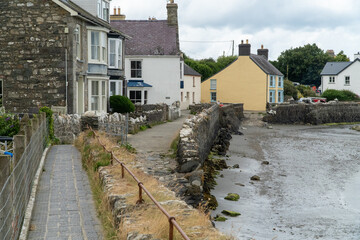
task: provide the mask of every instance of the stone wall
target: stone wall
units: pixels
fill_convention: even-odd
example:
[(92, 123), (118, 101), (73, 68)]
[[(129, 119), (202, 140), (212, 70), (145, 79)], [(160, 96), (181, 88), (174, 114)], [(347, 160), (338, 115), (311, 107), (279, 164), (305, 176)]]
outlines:
[(207, 158), (221, 128), (226, 128), (233, 131), (237, 131), (243, 116), (243, 104), (230, 104), (222, 107), (218, 105), (214, 105), (189, 119), (186, 120), (180, 132), (180, 137), (178, 147), (177, 157), (179, 165), (179, 172), (190, 172), (203, 165), (204, 162)]
[[(87, 68), (87, 63), (77, 63), (75, 59), (73, 48), (73, 32), (76, 24), (82, 26), (83, 32), (82, 36), (83, 46), (86, 50), (86, 30), (83, 19), (71, 17), (69, 13), (51, 1), (37, 0), (5, 0), (0, 2), (0, 9), (2, 9), (0, 16), (0, 79), (3, 80), (3, 104), (7, 111), (16, 112), (32, 112), (32, 109), (37, 109), (43, 106), (66, 106), (66, 99), (68, 102), (68, 113), (74, 112), (74, 86), (75, 72), (86, 72)], [(66, 97), (66, 59), (67, 57), (68, 87), (68, 97)]]
[(313, 125), (329, 123), (352, 122), (360, 122), (360, 103), (334, 103), (332, 104), (302, 104), (284, 105), (278, 106), (272, 109), (271, 114), (265, 116), (264, 120), (270, 123), (289, 124), (315, 124)]
[(70, 115), (61, 115), (55, 114), (54, 116), (53, 114), (54, 124), (54, 133), (55, 137), (59, 139), (61, 143), (73, 143), (75, 139), (81, 131), (81, 127), (80, 122), (81, 116), (76, 114)]
[(189, 109), (191, 113), (195, 113), (197, 114), (201, 112), (205, 109), (211, 108), (210, 107), (214, 104), (208, 103), (201, 103), (203, 104), (199, 104), (189, 105)]

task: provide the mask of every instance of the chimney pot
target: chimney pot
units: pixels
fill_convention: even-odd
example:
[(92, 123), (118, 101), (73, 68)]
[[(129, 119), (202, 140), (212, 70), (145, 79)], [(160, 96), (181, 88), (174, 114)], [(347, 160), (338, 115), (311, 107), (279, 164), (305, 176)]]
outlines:
[(122, 9), (118, 8), (118, 15), (121, 15), (121, 10)]
[(244, 40), (241, 40), (241, 44), (245, 43), (244, 42)]
[(249, 42), (247, 38), (246, 40), (246, 44), (249, 44)]
[(114, 15), (116, 15), (116, 7), (114, 7)]
[(265, 46), (261, 45), (261, 49), (264, 49), (264, 47)]

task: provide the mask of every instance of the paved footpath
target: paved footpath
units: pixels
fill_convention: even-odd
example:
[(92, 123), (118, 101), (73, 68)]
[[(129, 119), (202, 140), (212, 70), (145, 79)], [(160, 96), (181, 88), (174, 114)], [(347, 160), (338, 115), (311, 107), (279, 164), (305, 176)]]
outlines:
[(47, 157), (42, 175), (39, 184), (33, 214), (31, 220), (30, 230), (28, 236), (28, 240), (49, 240), (53, 239), (76, 240), (94, 240), (103, 239), (100, 221), (97, 218), (91, 190), (86, 172), (82, 168), (80, 152), (74, 147), (69, 145), (60, 145), (52, 147)]

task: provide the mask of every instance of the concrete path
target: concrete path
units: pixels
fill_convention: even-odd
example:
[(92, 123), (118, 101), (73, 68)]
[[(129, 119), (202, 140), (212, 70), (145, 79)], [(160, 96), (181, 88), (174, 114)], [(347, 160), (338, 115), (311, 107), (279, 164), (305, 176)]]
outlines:
[(144, 131), (138, 133), (134, 135), (130, 135), (128, 138), (128, 142), (140, 153), (167, 153), (170, 148), (172, 142), (177, 136), (184, 122), (190, 115), (188, 110), (186, 111), (182, 111), (182, 116), (174, 121), (158, 125)]
[(80, 153), (73, 146), (67, 145), (53, 146), (48, 154), (38, 188), (33, 215), (32, 215), (28, 237), (29, 240), (48, 240), (53, 239), (76, 240), (95, 240), (103, 238), (100, 222), (97, 218), (92, 195), (86, 172), (82, 168)]

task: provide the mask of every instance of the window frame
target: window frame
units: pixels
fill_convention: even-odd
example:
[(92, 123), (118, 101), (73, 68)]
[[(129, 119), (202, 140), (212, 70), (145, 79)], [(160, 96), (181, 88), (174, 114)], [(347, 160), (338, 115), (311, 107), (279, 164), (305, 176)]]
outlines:
[(345, 80), (344, 85), (346, 86), (350, 86), (351, 82), (351, 80), (350, 76), (345, 76)]
[(276, 77), (274, 75), (270, 75), (269, 80), (269, 87), (275, 88), (276, 86)]
[[(100, 64), (108, 65), (108, 59), (107, 55), (108, 47), (108, 38), (107, 36), (108, 30), (103, 28), (91, 27), (87, 27), (88, 33), (88, 61), (89, 63)], [(95, 52), (98, 52), (97, 56), (96, 56)]]
[[(122, 58), (123, 54), (122, 47), (122, 40), (120, 39), (112, 38), (108, 38), (108, 64), (109, 68), (122, 69), (123, 69), (122, 62), (123, 62)], [(112, 60), (114, 61), (114, 65), (112, 65)], [(112, 47), (114, 47), (114, 51), (112, 51)]]
[(283, 103), (284, 99), (284, 96), (283, 91), (279, 90), (281, 91), (278, 91), (277, 100), (278, 103)]
[[(138, 103), (142, 104), (142, 90), (129, 90), (129, 97), (130, 101), (134, 104)], [(140, 92), (140, 99), (137, 98), (137, 92)], [(135, 92), (135, 98), (132, 98), (132, 92)]]
[(74, 31), (75, 48), (75, 53), (76, 57), (78, 60), (82, 59), (81, 42), (81, 26), (77, 24)]
[(278, 77), (278, 86), (279, 88), (283, 88), (283, 77), (279, 76)]
[(0, 79), (0, 99), (2, 99), (3, 95), (3, 81), (4, 83), (3, 79)]
[(215, 79), (210, 79), (210, 90), (217, 90), (217, 80)]
[[(210, 102), (215, 103), (213, 102), (217, 102), (217, 93), (215, 92), (210, 92)], [(215, 95), (215, 100), (214, 98)]]
[(329, 84), (335, 84), (335, 76), (329, 76)]
[[(140, 60), (130, 60), (130, 77), (133, 79), (141, 79), (142, 77), (142, 72), (143, 66), (142, 62), (144, 61)], [(133, 63), (138, 62), (140, 63), (140, 68), (138, 68), (138, 64), (135, 64), (135, 68), (133, 68), (133, 64), (131, 63), (135, 62)], [(133, 75), (133, 70), (135, 74), (140, 72), (139, 76), (138, 74)]]
[(276, 101), (276, 94), (275, 90), (269, 90), (269, 103), (275, 103)]
[[(96, 79), (89, 79), (89, 86), (88, 84), (89, 90), (89, 110), (91, 111), (106, 112), (107, 110), (107, 98), (108, 96), (107, 91), (107, 81), (109, 80), (103, 79), (98, 79), (94, 78)], [(97, 84), (97, 88), (94, 92), (94, 84)], [(94, 104), (95, 104), (96, 101), (96, 108)]]

